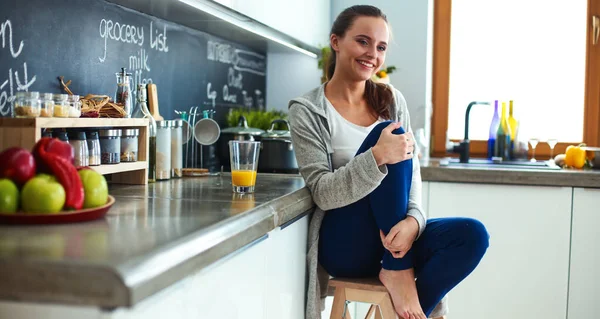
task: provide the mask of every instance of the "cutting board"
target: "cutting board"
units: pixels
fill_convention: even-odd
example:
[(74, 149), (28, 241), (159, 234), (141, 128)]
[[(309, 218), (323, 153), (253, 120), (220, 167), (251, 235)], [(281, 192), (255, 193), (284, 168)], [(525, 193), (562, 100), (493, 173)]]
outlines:
[(147, 95), (149, 110), (152, 115), (156, 121), (161, 121), (165, 119), (160, 115), (158, 101), (157, 92), (157, 88), (156, 84), (150, 83), (152, 84), (147, 84)]

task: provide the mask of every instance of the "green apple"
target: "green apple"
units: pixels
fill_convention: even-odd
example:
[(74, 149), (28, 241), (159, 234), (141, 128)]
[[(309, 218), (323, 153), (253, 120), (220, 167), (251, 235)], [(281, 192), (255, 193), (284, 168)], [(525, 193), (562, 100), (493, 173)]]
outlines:
[(66, 199), (66, 194), (62, 185), (57, 181), (55, 177), (47, 174), (39, 174), (28, 181), (23, 187), (21, 195), (21, 206), (24, 212), (29, 213), (57, 213), (62, 210)]
[(106, 180), (104, 176), (94, 170), (90, 169), (82, 169), (78, 171), (84, 188), (84, 201), (83, 208), (93, 208), (101, 206), (106, 204), (108, 199), (108, 188)]
[(14, 213), (17, 211), (19, 202), (19, 191), (16, 185), (11, 180), (7, 179), (0, 179), (0, 213)]

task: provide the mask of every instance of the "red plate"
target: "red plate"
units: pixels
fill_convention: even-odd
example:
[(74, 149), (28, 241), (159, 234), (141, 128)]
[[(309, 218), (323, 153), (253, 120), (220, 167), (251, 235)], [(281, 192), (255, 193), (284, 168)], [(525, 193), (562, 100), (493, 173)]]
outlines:
[(107, 203), (104, 205), (99, 207), (79, 210), (75, 211), (69, 211), (52, 214), (34, 214), (18, 212), (12, 214), (0, 213), (0, 223), (5, 224), (50, 224), (73, 223), (94, 220), (104, 216), (115, 202), (114, 196), (109, 195)]

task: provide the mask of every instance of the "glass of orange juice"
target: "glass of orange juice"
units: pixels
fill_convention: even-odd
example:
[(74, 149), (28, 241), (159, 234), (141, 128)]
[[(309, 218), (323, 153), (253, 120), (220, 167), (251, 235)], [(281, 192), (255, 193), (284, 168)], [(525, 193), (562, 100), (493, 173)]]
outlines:
[(258, 163), (260, 148), (260, 141), (247, 141), (233, 140), (229, 142), (231, 170), (233, 191), (237, 193), (253, 193), (255, 188)]

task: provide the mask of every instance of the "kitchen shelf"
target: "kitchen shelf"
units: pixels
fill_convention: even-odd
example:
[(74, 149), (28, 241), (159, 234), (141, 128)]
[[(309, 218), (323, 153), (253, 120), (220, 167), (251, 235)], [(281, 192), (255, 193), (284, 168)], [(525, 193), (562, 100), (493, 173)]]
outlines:
[(107, 178), (111, 183), (132, 184), (147, 184), (147, 162), (149, 145), (148, 134), (148, 119), (141, 119), (137, 118), (133, 119), (111, 118), (0, 118), (0, 151), (7, 148), (16, 146), (31, 150), (37, 141), (41, 138), (43, 129), (70, 128), (97, 128), (97, 129), (118, 127), (119, 128), (136, 128), (140, 130), (137, 162), (126, 162), (118, 164), (107, 164), (91, 168), (104, 175), (111, 175)]
[(146, 169), (147, 163), (146, 161), (139, 161), (137, 162), (130, 162), (115, 164), (105, 164), (98, 166), (89, 166), (94, 170), (104, 175), (106, 174), (110, 174), (122, 172), (132, 171)]

